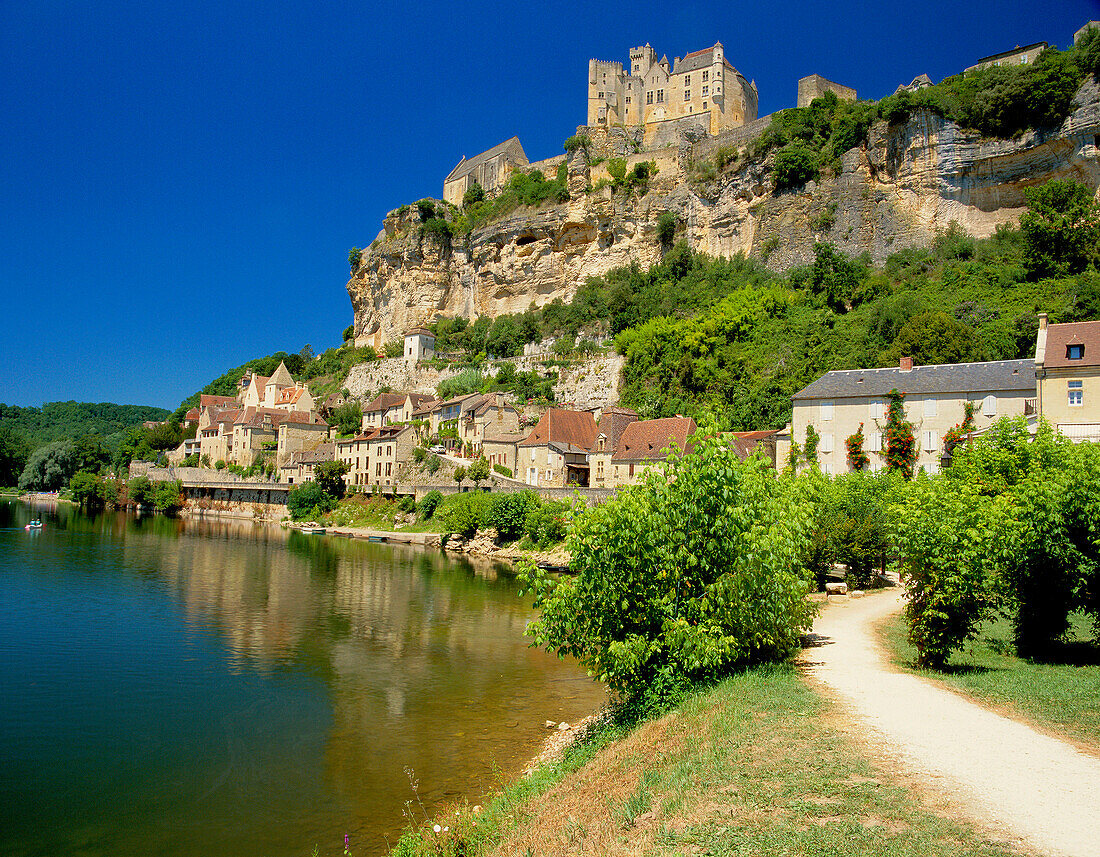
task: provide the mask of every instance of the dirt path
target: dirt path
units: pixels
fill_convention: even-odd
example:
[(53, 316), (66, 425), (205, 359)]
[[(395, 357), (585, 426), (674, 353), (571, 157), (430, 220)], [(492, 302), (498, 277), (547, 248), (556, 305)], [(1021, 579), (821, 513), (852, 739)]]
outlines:
[(1042, 854), (1100, 857), (1100, 760), (1084, 755), (1070, 745), (987, 710), (924, 678), (899, 672), (887, 663), (871, 627), (885, 616), (902, 609), (901, 593), (893, 591), (855, 600), (837, 599), (822, 611), (813, 628), (818, 644), (804, 651), (801, 659), (809, 668), (809, 673), (826, 685), (881, 737), (884, 747), (933, 790), (947, 796), (960, 813), (995, 830), (1008, 833)]

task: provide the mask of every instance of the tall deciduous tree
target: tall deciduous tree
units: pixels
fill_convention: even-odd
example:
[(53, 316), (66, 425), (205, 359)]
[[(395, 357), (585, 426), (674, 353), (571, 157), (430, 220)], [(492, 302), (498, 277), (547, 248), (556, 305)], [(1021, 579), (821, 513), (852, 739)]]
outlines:
[(1100, 253), (1100, 210), (1087, 187), (1071, 181), (1053, 180), (1042, 186), (1024, 190), (1029, 209), (1021, 216), (1020, 225), (1026, 246), (1025, 265), (1031, 279), (1053, 276), (1063, 276), (1080, 272), (1091, 264), (1095, 264)]
[(346, 462), (337, 460), (322, 462), (316, 465), (314, 469), (314, 480), (324, 493), (335, 499), (340, 499), (345, 495), (346, 485), (343, 476), (350, 471), (350, 465)]

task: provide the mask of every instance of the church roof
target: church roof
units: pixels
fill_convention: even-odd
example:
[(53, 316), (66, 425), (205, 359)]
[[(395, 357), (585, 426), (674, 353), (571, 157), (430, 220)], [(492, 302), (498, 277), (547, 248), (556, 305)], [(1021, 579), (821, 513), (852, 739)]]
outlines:
[(523, 163), (527, 163), (528, 159), (517, 135), (479, 154), (468, 160), (464, 156), (462, 159), (445, 179), (445, 183), (453, 181), (469, 174), (485, 163), (514, 147), (518, 150), (518, 154), (522, 159)]

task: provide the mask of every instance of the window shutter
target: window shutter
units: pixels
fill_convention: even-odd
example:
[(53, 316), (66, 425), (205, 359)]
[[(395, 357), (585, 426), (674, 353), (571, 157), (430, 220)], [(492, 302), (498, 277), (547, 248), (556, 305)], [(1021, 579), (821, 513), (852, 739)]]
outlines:
[(983, 415), (987, 417), (994, 417), (997, 413), (997, 400), (995, 395), (990, 395), (985, 397), (983, 404)]
[(937, 417), (937, 401), (935, 397), (927, 397), (924, 401), (924, 417), (928, 418)]
[(821, 437), (821, 451), (827, 453), (833, 452), (833, 433), (824, 433)]
[(929, 430), (924, 431), (925, 439), (925, 451), (933, 451), (937, 448), (936, 439), (936, 432)]
[(822, 421), (828, 421), (833, 419), (833, 401), (823, 401), (820, 406), (820, 417)]

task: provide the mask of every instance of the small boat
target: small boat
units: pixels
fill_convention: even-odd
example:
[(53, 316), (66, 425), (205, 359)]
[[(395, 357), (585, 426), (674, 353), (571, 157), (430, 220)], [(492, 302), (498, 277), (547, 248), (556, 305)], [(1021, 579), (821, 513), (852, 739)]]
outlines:
[(29, 531), (34, 530), (40, 530), (43, 528), (43, 524), (41, 520), (36, 519), (31, 521), (25, 526), (25, 530)]
[(368, 535), (368, 542), (384, 543), (388, 541), (388, 537), (383, 535)]
[(325, 534), (326, 530), (324, 527), (303, 527), (300, 531), (304, 534), (315, 534), (313, 535)]

